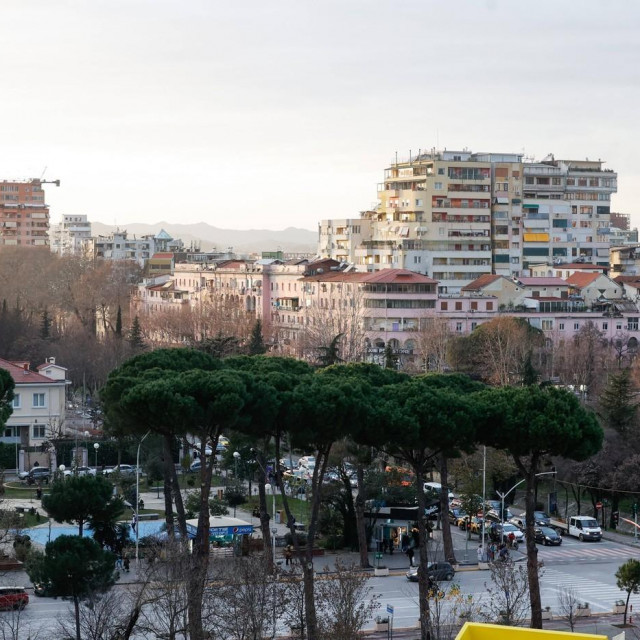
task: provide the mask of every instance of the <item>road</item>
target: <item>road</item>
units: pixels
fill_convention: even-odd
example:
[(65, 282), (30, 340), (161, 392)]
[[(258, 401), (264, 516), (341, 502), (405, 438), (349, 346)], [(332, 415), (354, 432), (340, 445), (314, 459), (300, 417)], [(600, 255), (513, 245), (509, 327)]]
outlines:
[[(630, 558), (640, 559), (640, 548), (609, 541), (593, 542), (580, 542), (576, 539), (565, 537), (560, 547), (549, 547), (539, 546), (539, 558), (544, 564), (541, 580), (541, 591), (543, 606), (550, 606), (553, 612), (558, 612), (558, 595), (563, 589), (572, 588), (581, 602), (588, 602), (594, 614), (611, 612), (614, 602), (625, 595), (616, 587), (615, 572), (620, 565)], [(387, 604), (394, 606), (394, 627), (399, 628), (416, 626), (418, 618), (418, 585), (408, 581), (403, 573), (382, 578), (372, 578), (370, 584), (374, 594), (380, 595), (381, 613), (385, 611)], [(32, 596), (30, 604), (22, 614), (21, 624), (32, 625), (32, 631), (38, 629), (56, 629), (58, 619), (70, 606), (69, 602)], [(463, 594), (473, 596), (474, 601), (481, 602), (488, 597), (485, 586), (491, 578), (488, 571), (467, 570), (458, 572), (454, 579)], [(464, 557), (466, 543), (465, 534), (457, 529), (452, 529), (458, 560)], [(468, 556), (472, 558), (477, 547), (477, 536), (468, 543)], [(630, 597), (634, 610), (640, 612), (640, 595)], [(517, 562), (525, 562), (524, 552), (511, 552)], [(401, 554), (394, 554), (394, 560), (400, 567), (406, 558)], [(12, 613), (2, 613), (0, 616), (9, 617)]]

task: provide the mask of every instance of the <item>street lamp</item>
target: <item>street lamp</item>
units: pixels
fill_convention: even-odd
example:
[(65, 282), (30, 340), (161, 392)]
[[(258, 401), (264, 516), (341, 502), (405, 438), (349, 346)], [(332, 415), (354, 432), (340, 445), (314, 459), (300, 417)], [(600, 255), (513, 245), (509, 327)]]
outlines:
[[(270, 491), (272, 495), (272, 512), (273, 522), (275, 523), (276, 504), (275, 491), (275, 487), (268, 483), (264, 485), (267, 495)], [(274, 546), (274, 559), (275, 557), (275, 544)]]
[[(241, 455), (238, 451), (234, 451), (233, 455), (234, 461), (234, 480), (237, 486), (238, 470), (238, 460), (240, 459)], [(236, 501), (234, 498), (234, 519), (236, 516)]]
[[(89, 431), (85, 429), (84, 433), (86, 457), (87, 455), (86, 465), (89, 466), (89, 462), (88, 445), (87, 441), (90, 435)], [(83, 466), (84, 464), (84, 459), (83, 461)]]
[(271, 529), (272, 535), (272, 541), (273, 561), (273, 565), (275, 571), (276, 563), (276, 539), (277, 529), (278, 528), (274, 527)]
[(139, 547), (139, 482), (140, 472), (139, 467), (140, 451), (142, 443), (150, 433), (150, 430), (141, 439), (137, 448), (136, 465), (136, 494), (135, 515), (136, 519), (135, 523), (136, 545), (135, 555), (136, 563), (136, 573), (138, 573)]
[[(503, 527), (504, 523), (504, 501), (506, 496), (517, 488), (522, 483), (526, 482), (526, 478), (517, 483), (510, 489), (507, 492), (503, 493), (496, 491), (497, 495), (501, 498), (501, 527)], [(535, 474), (535, 477), (546, 475), (555, 475), (557, 471), (551, 471), (549, 472), (543, 472)], [(501, 535), (504, 537), (503, 530), (501, 528)]]
[(98, 472), (98, 451), (100, 446), (98, 442), (97, 442), (93, 445), (95, 452), (95, 458), (96, 476)]

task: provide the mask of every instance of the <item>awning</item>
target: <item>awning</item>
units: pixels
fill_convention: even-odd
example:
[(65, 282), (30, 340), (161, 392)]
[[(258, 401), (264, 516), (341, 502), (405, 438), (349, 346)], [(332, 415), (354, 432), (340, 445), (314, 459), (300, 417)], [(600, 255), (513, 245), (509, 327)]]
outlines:
[(509, 204), (509, 199), (506, 197), (496, 197), (495, 199), (495, 203), (497, 204), (501, 204), (505, 205)]
[(549, 242), (549, 233), (524, 233), (523, 236), (525, 242)]
[(540, 205), (536, 204), (523, 204), (522, 207), (526, 209), (538, 209)]

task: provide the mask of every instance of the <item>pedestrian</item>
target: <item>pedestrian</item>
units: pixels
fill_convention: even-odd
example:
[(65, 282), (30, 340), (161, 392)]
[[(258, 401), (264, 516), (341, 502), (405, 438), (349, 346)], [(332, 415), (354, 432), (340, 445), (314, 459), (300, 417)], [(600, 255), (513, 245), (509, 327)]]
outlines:
[(477, 553), (478, 563), (482, 563), (484, 560), (484, 552), (483, 545), (479, 544), (477, 551)]
[(494, 561), (495, 557), (496, 550), (496, 546), (494, 542), (491, 542), (488, 548), (488, 560), (490, 563)]
[(499, 559), (504, 562), (506, 562), (509, 558), (509, 553), (506, 544), (502, 544), (500, 545), (499, 554)]
[(414, 566), (413, 562), (414, 558), (414, 549), (411, 547), (409, 547), (406, 552), (410, 562), (410, 567), (412, 567)]
[(285, 547), (285, 565), (288, 566), (292, 563), (293, 549), (291, 545), (290, 544)]
[(38, 482), (36, 490), (36, 493), (37, 499), (41, 500), (42, 498), (42, 486), (40, 482)]
[(508, 544), (509, 548), (513, 548), (515, 540), (515, 534), (511, 531), (508, 536)]
[(118, 553), (116, 557), (116, 569), (122, 569), (123, 567), (123, 561), (122, 554), (120, 553)]
[(130, 570), (130, 560), (128, 552), (127, 552), (124, 557), (124, 569), (127, 574)]

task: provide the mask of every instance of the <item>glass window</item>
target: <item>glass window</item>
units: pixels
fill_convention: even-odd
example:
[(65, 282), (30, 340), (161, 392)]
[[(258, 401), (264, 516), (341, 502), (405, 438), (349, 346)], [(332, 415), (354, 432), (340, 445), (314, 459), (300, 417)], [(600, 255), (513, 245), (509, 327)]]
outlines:
[(34, 393), (33, 396), (33, 407), (45, 407), (45, 394), (43, 393)]
[(14, 409), (20, 408), (21, 404), (20, 399), (20, 395), (19, 393), (15, 393), (12, 405)]

